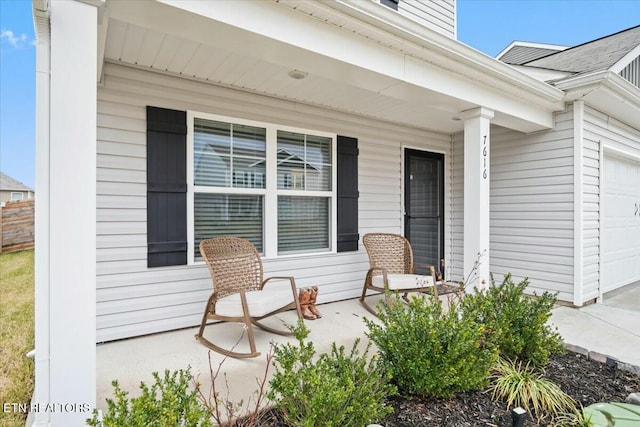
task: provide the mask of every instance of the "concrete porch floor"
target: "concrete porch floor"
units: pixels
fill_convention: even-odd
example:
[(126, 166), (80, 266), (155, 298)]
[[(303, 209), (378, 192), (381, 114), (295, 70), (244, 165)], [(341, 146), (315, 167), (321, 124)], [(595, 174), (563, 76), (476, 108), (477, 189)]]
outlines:
[[(165, 369), (173, 370), (186, 369), (189, 365), (194, 376), (198, 376), (203, 386), (202, 390), (208, 393), (210, 382), (208, 349), (193, 338), (199, 328), (191, 328), (96, 345), (97, 347), (97, 407), (106, 410), (105, 398), (113, 398), (112, 380), (117, 379), (121, 388), (130, 392), (130, 396), (138, 396), (140, 382), (153, 383), (152, 373), (156, 371), (162, 374)], [(355, 299), (318, 306), (323, 318), (305, 322), (311, 332), (308, 339), (313, 340), (317, 353), (330, 351), (332, 341), (349, 349), (357, 337), (361, 337), (360, 349), (364, 350), (367, 341), (365, 336), (366, 328), (362, 317), (375, 318)], [(262, 353), (259, 357), (247, 359), (226, 358), (215, 386), (220, 386), (222, 393), (226, 393), (223, 374), (227, 373), (230, 400), (236, 402), (253, 398), (253, 393), (257, 388), (256, 379), (264, 376), (266, 364), (266, 355), (270, 347), (270, 342), (295, 342), (294, 338), (269, 333), (258, 328), (254, 328), (257, 349)], [(242, 324), (225, 323), (206, 326), (205, 336), (222, 347), (232, 348), (242, 334)], [(291, 324), (296, 322), (295, 312), (290, 310), (264, 322), (278, 328), (282, 321)], [(214, 372), (224, 357), (212, 351), (210, 356)], [(245, 335), (235, 351), (249, 351), (248, 341)], [(373, 296), (367, 299), (373, 304), (381, 297)], [(270, 377), (274, 370), (272, 366), (269, 371)]]
[[(138, 395), (140, 382), (153, 383), (152, 372), (157, 371), (184, 369), (191, 365), (191, 371), (203, 385), (203, 391), (208, 392), (210, 384), (208, 349), (194, 339), (197, 328), (180, 330), (97, 345), (97, 400), (99, 409), (106, 409), (105, 399), (113, 395), (112, 380), (117, 379), (121, 387), (133, 396)], [(640, 372), (640, 282), (605, 295), (603, 304), (594, 304), (578, 309), (560, 306), (553, 309), (551, 321), (557, 328), (567, 344), (616, 358)], [(366, 344), (364, 317), (375, 319), (356, 299), (352, 299), (318, 306), (323, 315), (321, 319), (305, 322), (311, 331), (309, 339), (313, 341), (317, 352), (329, 352), (332, 341), (349, 348), (359, 336), (362, 340), (361, 350)], [(271, 342), (294, 342), (293, 338), (276, 335), (254, 328), (256, 344), (262, 356), (251, 359), (240, 359), (227, 358), (222, 367), (217, 383), (223, 395), (227, 392), (223, 375), (226, 372), (229, 385), (229, 400), (236, 402), (254, 397), (254, 392), (257, 388), (256, 379), (263, 377), (266, 365), (266, 356)], [(222, 346), (233, 347), (242, 333), (242, 326), (228, 323), (208, 326), (205, 335)], [(281, 322), (294, 323), (296, 319), (294, 312), (286, 312), (269, 321), (274, 326)], [(216, 369), (224, 357), (211, 351), (212, 368)], [(236, 349), (242, 351), (249, 348), (245, 336)], [(367, 297), (373, 305), (382, 297)], [(273, 374), (274, 368), (270, 367), (269, 375)]]

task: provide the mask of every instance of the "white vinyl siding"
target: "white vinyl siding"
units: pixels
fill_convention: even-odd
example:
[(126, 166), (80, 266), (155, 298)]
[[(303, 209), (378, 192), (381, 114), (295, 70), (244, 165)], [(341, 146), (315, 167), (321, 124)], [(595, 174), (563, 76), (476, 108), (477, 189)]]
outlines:
[(430, 28), (453, 38), (456, 38), (456, 21), (455, 17), (456, 9), (455, 0), (400, 0), (398, 4), (398, 12), (402, 15), (418, 22)]
[(461, 281), (465, 279), (463, 276), (464, 256), (464, 133), (460, 132), (452, 136), (451, 175), (451, 201), (450, 214), (451, 234), (450, 271), (447, 272), (452, 280)]
[(582, 179), (583, 191), (582, 203), (583, 215), (583, 235), (582, 292), (582, 303), (598, 297), (598, 292), (600, 276), (600, 240), (599, 236), (600, 218), (600, 149), (600, 138), (591, 125), (588, 112), (589, 108), (585, 106), (584, 123)]
[(612, 152), (627, 153), (636, 158), (640, 157), (640, 131), (590, 107), (585, 106), (584, 129), (584, 212), (584, 297), (584, 301), (598, 297), (600, 270), (600, 246), (601, 242), (600, 229), (601, 223), (600, 212), (607, 207), (600, 204), (600, 181), (603, 176), (601, 169), (600, 159), (607, 154), (607, 148)]
[[(374, 231), (402, 233), (402, 151), (404, 146), (441, 152), (449, 156), (450, 136), (324, 109), (108, 63), (105, 67), (104, 86), (98, 88), (97, 229), (97, 340), (104, 341), (197, 325), (211, 290), (209, 273), (204, 265), (147, 268), (146, 179), (146, 105), (181, 110), (191, 110), (355, 137), (359, 144), (359, 235)], [(320, 287), (320, 303), (356, 297), (360, 294), (368, 265), (366, 254), (362, 247), (359, 252), (291, 257), (264, 261), (266, 275), (293, 275), (299, 288), (316, 284)], [(445, 242), (445, 250), (449, 250), (449, 242)]]
[[(508, 272), (518, 281), (528, 276), (530, 283), (529, 292), (558, 291), (560, 300), (571, 301), (573, 293), (573, 146), (572, 111), (556, 114), (556, 124), (554, 130), (523, 134), (495, 126), (491, 127), (490, 171), (490, 270), (498, 282)], [(464, 160), (462, 133), (454, 136), (453, 157), (452, 222), (453, 226), (452, 249), (452, 258), (456, 267), (453, 273), (454, 279), (462, 279), (460, 264), (463, 258), (463, 209), (464, 195), (462, 167)]]
[(640, 88), (640, 57), (637, 57), (619, 73), (621, 76), (636, 86)]

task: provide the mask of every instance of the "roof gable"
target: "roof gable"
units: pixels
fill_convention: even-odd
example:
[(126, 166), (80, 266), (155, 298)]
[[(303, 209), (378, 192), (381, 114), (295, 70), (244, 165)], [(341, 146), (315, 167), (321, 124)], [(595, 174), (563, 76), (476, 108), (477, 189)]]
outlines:
[(584, 73), (597, 71), (608, 70), (640, 45), (640, 25), (593, 41), (592, 41), (537, 59), (524, 63), (524, 65), (563, 71), (578, 73)]
[(9, 176), (1, 172), (0, 173), (0, 190), (5, 191), (29, 191), (33, 192), (33, 189), (20, 182)]
[(496, 59), (509, 64), (516, 65), (520, 65), (530, 61), (544, 57), (557, 52), (562, 51), (568, 48), (568, 46), (555, 45), (536, 43), (518, 41), (514, 41), (506, 48), (496, 56)]

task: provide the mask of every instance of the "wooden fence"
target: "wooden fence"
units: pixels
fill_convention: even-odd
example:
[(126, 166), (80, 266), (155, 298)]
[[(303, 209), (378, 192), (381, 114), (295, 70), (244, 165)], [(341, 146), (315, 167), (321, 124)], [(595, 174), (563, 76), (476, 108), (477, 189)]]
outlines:
[(15, 201), (6, 202), (6, 205), (0, 209), (0, 253), (5, 252), (12, 252), (34, 248), (34, 199), (27, 200)]

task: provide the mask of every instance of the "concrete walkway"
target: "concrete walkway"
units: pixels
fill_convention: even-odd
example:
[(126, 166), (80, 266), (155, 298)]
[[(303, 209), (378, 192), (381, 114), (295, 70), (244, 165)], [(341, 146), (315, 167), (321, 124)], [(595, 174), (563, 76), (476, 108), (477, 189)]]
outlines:
[(574, 346), (576, 350), (589, 351), (594, 359), (602, 361), (608, 356), (619, 360), (623, 369), (631, 370), (640, 374), (640, 283), (636, 283), (605, 295), (603, 304), (593, 304), (578, 309), (566, 307), (553, 308), (551, 321), (557, 328), (567, 344)]

